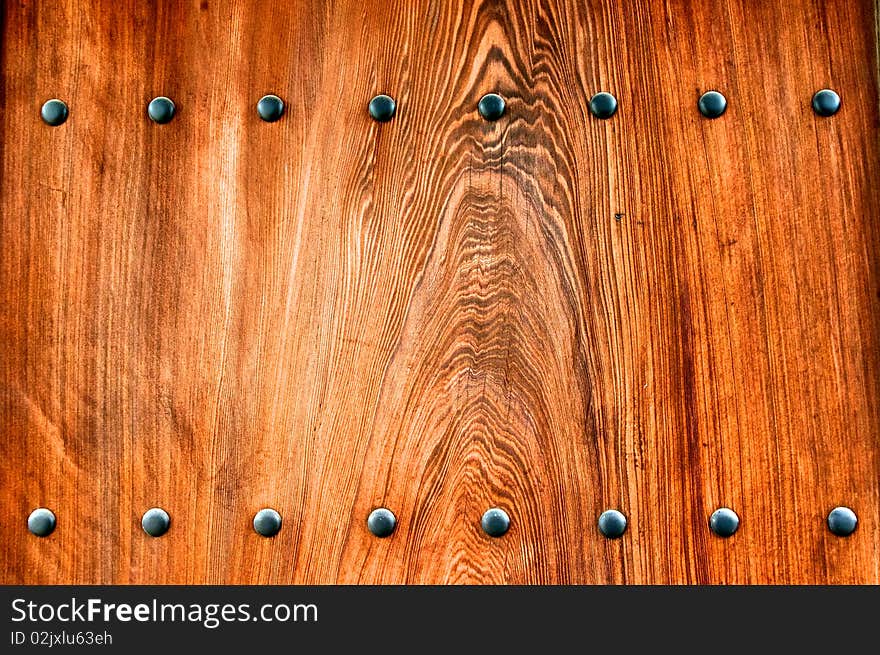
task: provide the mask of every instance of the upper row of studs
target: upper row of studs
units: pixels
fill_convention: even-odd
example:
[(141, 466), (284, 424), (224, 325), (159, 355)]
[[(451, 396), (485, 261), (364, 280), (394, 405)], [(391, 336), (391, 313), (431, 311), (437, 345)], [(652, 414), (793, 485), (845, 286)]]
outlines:
[[(855, 531), (858, 521), (855, 511), (847, 507), (836, 507), (828, 515), (827, 524), (830, 531), (837, 536), (848, 536)], [(729, 537), (738, 531), (740, 517), (730, 508), (722, 507), (713, 512), (709, 519), (709, 528), (720, 537)], [(395, 530), (397, 519), (391, 510), (381, 507), (372, 511), (367, 518), (367, 528), (375, 537), (389, 537)], [(487, 510), (481, 518), (481, 527), (486, 534), (493, 537), (502, 537), (510, 528), (510, 518), (505, 510), (495, 507)], [(141, 523), (144, 532), (153, 537), (160, 537), (170, 529), (171, 518), (166, 510), (153, 507), (144, 513)], [(627, 528), (627, 519), (620, 511), (611, 509), (604, 512), (598, 518), (598, 529), (603, 536), (612, 539), (621, 537)], [(265, 538), (275, 536), (281, 529), (282, 517), (275, 509), (265, 508), (257, 512), (253, 520), (253, 529)], [(54, 531), (56, 524), (55, 514), (47, 508), (38, 508), (29, 515), (27, 524), (30, 532), (37, 536), (47, 536)]]
[[(841, 102), (838, 94), (830, 89), (821, 89), (812, 96), (812, 108), (817, 115), (825, 117), (832, 116), (839, 111)], [(703, 93), (697, 104), (700, 113), (707, 118), (717, 118), (726, 112), (727, 100), (723, 94), (714, 90)], [(618, 104), (616, 99), (611, 93), (601, 92), (592, 96), (588, 106), (595, 117), (602, 119), (609, 119), (617, 112)], [(368, 110), (371, 117), (378, 122), (386, 122), (391, 120), (396, 112), (396, 101), (389, 96), (382, 94), (374, 97), (369, 103)], [(478, 111), (483, 118), (489, 121), (495, 121), (505, 113), (506, 105), (504, 98), (494, 92), (483, 96), (478, 103)], [(147, 112), (150, 119), (159, 124), (164, 124), (171, 121), (175, 113), (175, 103), (169, 98), (162, 96), (153, 99), (149, 104)], [(274, 122), (280, 119), (284, 112), (284, 102), (276, 95), (266, 95), (257, 102), (257, 112), (260, 118), (267, 122)], [(48, 125), (57, 126), (63, 124), (69, 116), (68, 106), (62, 100), (52, 99), (42, 105), (41, 114), (42, 118)]]

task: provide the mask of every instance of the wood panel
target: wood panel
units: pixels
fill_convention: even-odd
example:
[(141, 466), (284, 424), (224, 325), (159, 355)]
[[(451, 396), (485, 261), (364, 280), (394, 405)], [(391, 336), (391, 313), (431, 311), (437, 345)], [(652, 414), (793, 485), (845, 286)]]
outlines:
[[(880, 311), (878, 289), (879, 131), (875, 6), (867, 0), (669, 1), (480, 0), (166, 2), (5, 2), (2, 32), (0, 285), (0, 583), (825, 583), (880, 582)], [(837, 504), (856, 509), (860, 528), (848, 539), (830, 535), (824, 517)], [(711, 534), (707, 516), (723, 504), (737, 510), (743, 524), (730, 540)], [(275, 507), (285, 518), (282, 532), (268, 540), (252, 531), (251, 518), (260, 507)], [(42, 540), (26, 532), (26, 515), (38, 505), (54, 509), (59, 527)], [(400, 520), (391, 538), (376, 539), (364, 522), (375, 506), (389, 506)], [(482, 534), (479, 516), (491, 505), (508, 510), (513, 526), (502, 539)], [(597, 532), (596, 516), (617, 507), (630, 519), (624, 538), (608, 541)], [(169, 510), (172, 529), (160, 539), (144, 535), (138, 519), (152, 505)], [(823, 86), (840, 92), (843, 110), (831, 119), (814, 116), (809, 98)], [(724, 91), (730, 107), (717, 121), (699, 116), (696, 99), (709, 88)], [(167, 126), (149, 122), (145, 106), (157, 94), (172, 97), (179, 111)], [(266, 92), (283, 97), (287, 112), (277, 124), (259, 121), (254, 104)], [(377, 92), (394, 96), (399, 111), (389, 123), (372, 122), (365, 107)], [(40, 105), (54, 96), (70, 104), (70, 120), (55, 129), (40, 122)], [(490, 90), (507, 98), (507, 114), (492, 124), (478, 116), (477, 101)], [(598, 90), (615, 94), (620, 111), (607, 122), (590, 116), (588, 100)]]

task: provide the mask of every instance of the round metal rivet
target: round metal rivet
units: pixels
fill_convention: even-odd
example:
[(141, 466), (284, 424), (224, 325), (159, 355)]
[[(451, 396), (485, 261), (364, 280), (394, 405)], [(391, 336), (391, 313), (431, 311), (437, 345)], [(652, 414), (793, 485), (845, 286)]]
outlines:
[(58, 126), (64, 123), (67, 119), (69, 115), (69, 111), (66, 103), (58, 99), (50, 99), (44, 103), (41, 109), (41, 117), (44, 122), (51, 126)]
[(491, 508), (484, 513), (481, 520), (481, 527), (486, 534), (493, 537), (501, 537), (509, 530), (510, 524), (510, 519), (507, 513), (503, 509), (497, 508)]
[(35, 535), (41, 537), (45, 537), (52, 533), (56, 526), (56, 518), (53, 512), (46, 508), (38, 508), (31, 512), (27, 521), (27, 525), (30, 532)]
[(155, 507), (148, 510), (143, 514), (141, 524), (145, 533), (153, 537), (159, 537), (165, 534), (168, 530), (170, 526), (170, 515), (163, 509)]
[(714, 511), (711, 516), (709, 522), (711, 530), (721, 537), (729, 537), (736, 533), (738, 529), (740, 520), (737, 514), (731, 509), (723, 507)]
[(395, 114), (396, 110), (396, 103), (394, 99), (387, 95), (382, 94), (374, 97), (369, 104), (369, 114), (375, 120), (379, 122), (387, 122), (391, 120)]
[(717, 118), (726, 112), (727, 100), (720, 92), (714, 91), (708, 91), (701, 96), (698, 103), (699, 110), (706, 118)]
[(840, 97), (834, 90), (828, 89), (823, 89), (818, 91), (813, 95), (812, 102), (812, 108), (817, 115), (824, 117), (828, 117), (834, 115), (839, 111), (841, 103)]
[(150, 119), (159, 124), (164, 124), (171, 121), (175, 113), (175, 106), (172, 100), (163, 96), (155, 98), (149, 103), (148, 112)]
[(622, 513), (616, 510), (606, 510), (599, 516), (598, 523), (598, 528), (602, 535), (610, 539), (615, 539), (621, 537), (625, 532), (627, 525), (627, 519)]
[(367, 526), (370, 532), (377, 537), (383, 538), (391, 535), (396, 527), (396, 518), (394, 514), (386, 508), (377, 508), (371, 512), (367, 520)]
[(607, 119), (613, 116), (617, 110), (617, 100), (612, 94), (605, 92), (601, 92), (592, 96), (589, 105), (591, 113), (596, 117), (602, 119)]
[(259, 116), (263, 121), (270, 122), (274, 122), (280, 119), (284, 111), (284, 103), (278, 96), (269, 94), (260, 99), (257, 105), (257, 111)]
[(505, 100), (499, 95), (494, 93), (490, 93), (483, 96), (478, 103), (478, 111), (483, 118), (489, 121), (494, 121), (498, 119), (504, 114), (506, 107)]
[(259, 534), (265, 537), (271, 537), (275, 535), (280, 531), (282, 523), (282, 516), (275, 510), (268, 507), (257, 512), (253, 520), (253, 526), (255, 531)]
[(842, 506), (832, 509), (827, 518), (828, 529), (834, 534), (838, 536), (849, 536), (854, 532), (857, 526), (858, 519), (854, 511), (847, 507)]

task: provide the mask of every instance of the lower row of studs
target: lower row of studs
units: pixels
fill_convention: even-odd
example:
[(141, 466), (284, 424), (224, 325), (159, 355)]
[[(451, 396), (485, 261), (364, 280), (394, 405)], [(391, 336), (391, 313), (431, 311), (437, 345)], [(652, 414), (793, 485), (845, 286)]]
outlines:
[[(858, 521), (856, 514), (851, 508), (841, 506), (833, 509), (827, 517), (828, 530), (838, 536), (848, 536), (855, 531)], [(709, 518), (709, 528), (720, 537), (730, 537), (739, 529), (740, 517), (730, 508), (723, 507), (714, 511)], [(367, 528), (374, 536), (383, 538), (390, 536), (395, 530), (397, 519), (392, 511), (384, 507), (375, 509), (367, 517)], [(496, 507), (486, 510), (481, 519), (481, 527), (486, 534), (493, 537), (501, 537), (509, 531), (511, 519), (505, 510)], [(607, 538), (614, 539), (623, 536), (627, 526), (627, 519), (620, 511), (612, 509), (602, 512), (597, 523), (599, 532)], [(159, 538), (169, 530), (171, 522), (168, 512), (160, 508), (151, 508), (144, 513), (141, 522), (144, 533)], [(275, 509), (265, 508), (257, 512), (252, 522), (255, 532), (265, 537), (275, 536), (281, 530), (282, 517)], [(27, 523), (29, 531), (37, 536), (44, 537), (52, 533), (56, 525), (56, 515), (48, 508), (38, 508), (29, 515)]]

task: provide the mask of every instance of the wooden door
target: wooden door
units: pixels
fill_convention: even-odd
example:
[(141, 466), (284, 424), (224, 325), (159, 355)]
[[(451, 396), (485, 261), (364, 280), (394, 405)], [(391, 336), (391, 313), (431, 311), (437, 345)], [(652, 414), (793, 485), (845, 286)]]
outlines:
[[(880, 583), (880, 303), (878, 294), (880, 142), (876, 9), (868, 0), (594, 1), (244, 1), (27, 0), (5, 3), (2, 28), (0, 231), (0, 583)], [(850, 536), (834, 535), (825, 520), (837, 505), (853, 509), (859, 525)], [(709, 516), (724, 506), (741, 519), (737, 533), (723, 539), (710, 529)], [(394, 512), (397, 527), (384, 539), (369, 532), (366, 517), (378, 506)], [(626, 532), (614, 540), (600, 534), (596, 518), (610, 508), (626, 515)], [(145, 534), (140, 518), (152, 506), (166, 510), (172, 523), (161, 538)], [(480, 517), (493, 506), (508, 513), (511, 529), (497, 538), (483, 532)], [(260, 536), (251, 523), (260, 508), (274, 508), (283, 519), (276, 537)], [(810, 105), (815, 92), (827, 87), (840, 95), (840, 112), (820, 117)], [(714, 120), (701, 115), (697, 100), (710, 89), (725, 95), (728, 109)], [(397, 111), (387, 123), (372, 120), (367, 106), (378, 93), (394, 98)], [(48, 507), (58, 521), (44, 538), (28, 532), (28, 515)], [(613, 94), (619, 106), (610, 119), (593, 116), (589, 101), (598, 91)], [(486, 93), (499, 93), (507, 105), (498, 120), (484, 120), (477, 105)], [(284, 100), (281, 120), (261, 121), (255, 106), (268, 93)], [(70, 109), (63, 125), (41, 121), (42, 103), (55, 97)], [(158, 95), (174, 100), (173, 120), (152, 122), (146, 107)]]

